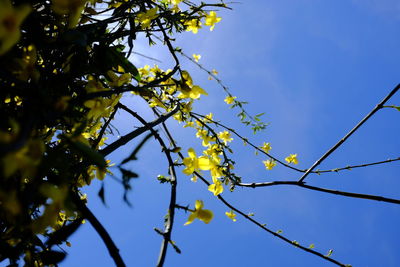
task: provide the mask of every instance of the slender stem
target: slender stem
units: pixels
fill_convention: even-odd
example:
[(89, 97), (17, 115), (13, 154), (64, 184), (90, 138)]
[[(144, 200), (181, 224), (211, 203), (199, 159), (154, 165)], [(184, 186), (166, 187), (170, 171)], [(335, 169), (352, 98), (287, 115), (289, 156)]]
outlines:
[(110, 255), (113, 259), (117, 267), (124, 267), (126, 266), (122, 258), (119, 253), (119, 250), (112, 239), (107, 231), (97, 218), (91, 211), (83, 202), (77, 195), (74, 195), (74, 202), (77, 207), (82, 214), (84, 218), (88, 219), (88, 220), (93, 227), (99, 235), (103, 241), (107, 248)]
[(114, 110), (108, 119), (104, 124), (100, 131), (98, 136), (93, 145), (93, 147), (97, 147), (97, 146), (100, 142), (107, 128), (112, 120), (113, 120), (116, 113), (118, 109), (116, 106)]
[(398, 161), (400, 160), (400, 157), (397, 158), (389, 159), (381, 161), (368, 163), (356, 165), (351, 165), (344, 167), (327, 170), (316, 170), (311, 173), (315, 173), (320, 174), (323, 173), (332, 172), (336, 172), (344, 170), (350, 170), (352, 169), (366, 167), (376, 165), (393, 162)]
[(302, 175), (298, 182), (302, 183), (307, 176), (312, 172), (314, 168), (320, 164), (323, 161), (332, 153), (338, 148), (354, 133), (370, 118), (380, 109), (381, 109), (386, 102), (400, 89), (400, 84), (398, 84), (381, 102), (376, 105), (374, 109), (372, 109), (370, 113), (366, 115), (363, 119), (338, 142), (332, 147), (320, 158)]
[[(211, 119), (211, 120), (207, 118), (208, 120), (216, 125), (221, 127), (231, 132), (245, 142), (258, 151), (266, 155), (275, 161), (286, 167), (298, 172), (305, 172), (306, 170), (299, 169), (290, 165), (287, 164), (275, 157), (268, 153), (267, 153), (252, 143), (248, 141), (249, 140), (238, 133), (233, 129), (222, 124), (221, 123)], [(197, 118), (194, 116), (200, 116), (198, 117), (206, 118), (205, 116), (194, 112), (190, 112), (190, 115), (195, 118)]]
[(237, 183), (236, 185), (238, 186), (255, 188), (258, 187), (265, 187), (279, 185), (288, 185), (297, 186), (316, 191), (318, 191), (331, 194), (340, 195), (353, 198), (367, 199), (370, 200), (379, 201), (396, 204), (400, 204), (400, 200), (396, 199), (388, 198), (380, 196), (374, 195), (355, 193), (329, 189), (318, 187), (313, 186), (302, 183), (300, 183), (297, 181), (272, 181), (274, 182), (258, 183)]
[[(271, 234), (289, 244), (307, 252), (315, 255), (333, 263), (339, 266), (346, 267), (346, 265), (341, 263), (338, 261), (321, 253), (306, 247), (294, 242), (286, 237), (268, 228), (264, 225), (259, 222), (243, 212), (232, 205), (227, 201), (220, 195), (216, 197), (230, 209), (239, 214), (262, 229), (270, 234)], [(208, 186), (211, 184), (203, 177), (198, 173), (196, 171), (194, 174), (198, 177)]]
[[(264, 225), (259, 222), (243, 212), (232, 205), (227, 201), (220, 195), (216, 197), (229, 208), (242, 216), (265, 231), (271, 234), (289, 244), (307, 252), (315, 255), (333, 263), (339, 266), (345, 267), (349, 265), (347, 265), (343, 264), (336, 260), (311, 249), (303, 246), (297, 243), (293, 243), (293, 241), (282, 235), (268, 228)], [(209, 186), (210, 184), (202, 175), (197, 172), (194, 172), (195, 175), (202, 180), (202, 182)], [(177, 152), (181, 159), (185, 158), (181, 152)], [(293, 182), (296, 183), (298, 182)]]
[[(169, 173), (171, 176), (170, 182), (171, 186), (170, 196), (170, 200), (167, 219), (165, 225), (164, 232), (162, 233), (163, 239), (161, 246), (158, 260), (156, 266), (160, 267), (164, 264), (168, 246), (168, 244), (171, 240), (171, 237), (173, 226), (175, 214), (176, 197), (177, 187), (177, 179), (174, 162), (172, 158), (170, 150), (165, 143), (158, 133), (153, 129), (151, 125), (139, 115), (124, 105), (120, 104), (120, 108), (124, 110), (130, 114), (142, 123), (146, 127), (148, 127), (160, 144), (167, 158), (169, 165)], [(161, 115), (157, 118), (160, 118), (164, 115)], [(164, 123), (165, 120), (160, 122)]]
[[(120, 147), (124, 145), (138, 136), (143, 133), (149, 130), (151, 131), (152, 127), (154, 127), (166, 120), (173, 115), (179, 110), (179, 106), (177, 106), (171, 111), (167, 113), (162, 115), (156, 119), (151, 122), (147, 123), (145, 126), (138, 128), (134, 130), (128, 134), (120, 138), (103, 149), (98, 152), (102, 153), (103, 155), (107, 155), (111, 153)], [(126, 107), (120, 103), (115, 106), (121, 108), (123, 107), (127, 108)]]
[[(299, 169), (295, 167), (289, 165), (281, 161), (275, 157), (268, 153), (267, 153), (259, 147), (258, 147), (251, 142), (249, 140), (238, 133), (233, 129), (217, 121), (207, 118), (212, 123), (225, 129), (229, 131), (242, 140), (248, 144), (259, 152), (269, 157), (284, 166), (298, 172), (304, 173), (308, 170), (304, 169)], [(344, 170), (352, 170), (350, 169), (365, 167), (398, 161), (400, 160), (400, 156), (396, 158), (394, 158), (381, 161), (367, 163), (355, 165), (350, 165), (343, 167), (329, 169), (321, 170), (318, 169), (314, 171), (310, 173), (317, 174), (332, 172), (336, 172)], [(206, 118), (207, 117), (205, 116), (194, 112), (190, 112), (191, 116), (196, 119), (195, 115), (202, 118)]]

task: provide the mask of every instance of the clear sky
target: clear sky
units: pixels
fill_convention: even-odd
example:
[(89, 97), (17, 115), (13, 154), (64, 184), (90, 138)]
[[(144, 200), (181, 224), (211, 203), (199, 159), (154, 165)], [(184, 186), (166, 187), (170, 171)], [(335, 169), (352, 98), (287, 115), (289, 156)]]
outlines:
[[(206, 74), (182, 58), (182, 65), (191, 72), (195, 82), (203, 87), (209, 94), (194, 106), (202, 114), (213, 112), (215, 118), (236, 129), (257, 145), (267, 142), (271, 142), (273, 155), (282, 159), (291, 153), (298, 153), (299, 168), (306, 169), (360, 120), (393, 88), (400, 82), (399, 55), (400, 3), (395, 0), (279, 0), (248, 0), (232, 6), (235, 10), (219, 12), (223, 19), (211, 34), (206, 27), (196, 35), (185, 33), (178, 38), (178, 43), (188, 55), (201, 54), (200, 63), (210, 69), (218, 69), (219, 76), (239, 100), (249, 101), (248, 111), (253, 114), (265, 112), (264, 121), (271, 123), (264, 132), (256, 135), (239, 123), (234, 114), (223, 101), (225, 94), (214, 81), (208, 81)], [(396, 205), (329, 195), (286, 186), (253, 189), (239, 188), (232, 194), (226, 190), (222, 195), (243, 211), (255, 213), (255, 218), (274, 230), (282, 229), (285, 236), (304, 245), (315, 244), (315, 249), (323, 253), (333, 248), (332, 257), (344, 263), (362, 267), (400, 267), (399, 241), (400, 207)], [(179, 170), (178, 204), (193, 206), (196, 199), (204, 199), (205, 207), (214, 211), (214, 220), (206, 226), (201, 220), (183, 227), (188, 215), (178, 210), (172, 238), (183, 252), (178, 256), (170, 246), (165, 266), (211, 267), (216, 266), (272, 266), (285, 267), (335, 266), (330, 263), (287, 244), (264, 232), (241, 217), (234, 223), (223, 214), (228, 211), (207, 189), (201, 182), (194, 183)], [(101, 183), (96, 184), (92, 190), (87, 189), (90, 207), (110, 232), (128, 266), (155, 266), (162, 238), (152, 228), (163, 226), (163, 218), (168, 207), (169, 187), (158, 183), (155, 176), (167, 173), (167, 164), (155, 141), (148, 142), (139, 155), (139, 160), (128, 166), (141, 176), (132, 183), (133, 189), (128, 196), (133, 205), (131, 209), (122, 202), (122, 187), (109, 177), (105, 180), (107, 207), (103, 207), (96, 195)], [(384, 160), (399, 157), (400, 113), (392, 108), (380, 111), (318, 168), (324, 169)], [(400, 198), (399, 162), (323, 175), (310, 175), (306, 181), (312, 185), (347, 191)], [(69, 267), (90, 266), (114, 266), (101, 240), (87, 222), (71, 239), (72, 247), (67, 249), (70, 254), (61, 266)], [(243, 182), (299, 179), (299, 174), (280, 166), (271, 171), (266, 171), (262, 163), (265, 158), (235, 138), (232, 147), (235, 151), (232, 156), (237, 162), (236, 172), (243, 177)], [(200, 148), (200, 142), (193, 131), (171, 122), (169, 126), (185, 153), (189, 147)], [(136, 44), (137, 52), (152, 56), (162, 61), (159, 65), (166, 68), (172, 66), (172, 61), (163, 48), (149, 50), (143, 41)], [(121, 112), (120, 119), (114, 123), (124, 134), (140, 125)], [(135, 98), (130, 97), (123, 100), (151, 120), (151, 114), (146, 106)], [(117, 163), (136, 146), (133, 141), (127, 150), (113, 153), (109, 159)], [(137, 66), (155, 63), (137, 56), (134, 60)], [(392, 98), (388, 104), (400, 105), (400, 95)]]

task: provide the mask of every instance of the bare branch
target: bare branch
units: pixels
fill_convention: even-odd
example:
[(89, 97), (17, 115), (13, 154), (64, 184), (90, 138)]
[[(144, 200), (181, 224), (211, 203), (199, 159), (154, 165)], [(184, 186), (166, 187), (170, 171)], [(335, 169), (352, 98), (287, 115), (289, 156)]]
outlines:
[(377, 104), (373, 110), (367, 115), (351, 130), (338, 142), (331, 148), (319, 159), (303, 174), (299, 180), (300, 183), (304, 181), (304, 180), (312, 170), (322, 162), (332, 153), (338, 148), (354, 133), (370, 118), (380, 109), (381, 109), (386, 102), (400, 89), (400, 84), (398, 84), (381, 102)]
[[(307, 252), (315, 255), (333, 263), (339, 266), (345, 267), (349, 265), (340, 263), (340, 262), (319, 252), (303, 246), (297, 243), (295, 243), (291, 240), (284, 236), (268, 228), (264, 225), (259, 222), (243, 212), (232, 205), (227, 201), (220, 195), (216, 197), (230, 209), (241, 215), (243, 217), (259, 227), (270, 234), (271, 234), (289, 244)], [(199, 174), (200, 173), (195, 172), (195, 175), (199, 178), (208, 186), (211, 184), (203, 177)]]
[[(311, 249), (303, 246), (297, 243), (295, 243), (291, 240), (276, 232), (268, 228), (264, 225), (257, 221), (238, 209), (233, 206), (228, 202), (220, 195), (216, 197), (229, 208), (239, 214), (265, 231), (277, 237), (285, 242), (291, 244), (289, 245), (295, 246), (307, 252), (315, 255), (333, 263), (339, 266), (345, 267), (349, 266), (341, 263), (333, 259), (329, 257)], [(167, 135), (171, 143), (176, 147), (176, 143), (169, 132), (164, 123), (163, 124), (164, 130), (166, 130)], [(204, 182), (208, 187), (210, 184), (202, 175), (197, 172), (193, 173)], [(185, 156), (180, 152), (177, 153), (182, 160)]]
[[(120, 103), (120, 108), (121, 108), (130, 114), (138, 120), (150, 130), (158, 141), (164, 152), (168, 161), (169, 165), (169, 173), (171, 176), (170, 182), (171, 186), (170, 199), (167, 218), (164, 231), (162, 234), (163, 236), (163, 241), (161, 245), (160, 252), (158, 260), (157, 265), (159, 267), (163, 266), (167, 252), (168, 244), (171, 240), (171, 236), (173, 227), (175, 213), (176, 197), (177, 182), (174, 162), (171, 156), (170, 150), (165, 143), (158, 133), (153, 128), (150, 124), (139, 115), (135, 112), (131, 110), (127, 107), (121, 104)], [(158, 117), (159, 120), (162, 116), (162, 115)], [(164, 123), (164, 119), (161, 123)]]
[(272, 181), (274, 182), (258, 183), (237, 183), (236, 185), (238, 186), (255, 188), (258, 187), (265, 187), (279, 185), (290, 185), (297, 186), (309, 189), (311, 190), (323, 192), (331, 194), (340, 195), (353, 198), (367, 199), (370, 200), (379, 201), (396, 204), (400, 204), (400, 200), (396, 199), (388, 198), (380, 196), (374, 195), (355, 193), (329, 189), (318, 187), (313, 186), (302, 183), (300, 183), (297, 181)]
[(82, 214), (83, 217), (87, 219), (99, 235), (103, 241), (107, 248), (110, 255), (113, 259), (117, 267), (124, 267), (126, 266), (122, 258), (119, 253), (119, 250), (112, 239), (107, 231), (97, 218), (83, 202), (78, 195), (72, 193), (74, 203)]
[[(103, 149), (98, 152), (102, 153), (103, 155), (107, 155), (111, 153), (120, 147), (124, 145), (136, 137), (145, 132), (149, 130), (152, 130), (152, 128), (163, 122), (173, 115), (179, 110), (179, 106), (176, 106), (173, 110), (167, 113), (162, 115), (153, 121), (148, 123), (144, 126), (136, 129), (112, 143)], [(121, 108), (126, 107), (120, 103), (115, 106)]]
[[(244, 142), (249, 145), (255, 149), (259, 152), (269, 157), (280, 164), (295, 171), (304, 173), (308, 170), (305, 169), (299, 169), (287, 164), (268, 153), (263, 150), (259, 147), (258, 147), (253, 143), (233, 129), (217, 121), (207, 118), (208, 121), (229, 131), (239, 138)], [(376, 165), (388, 163), (400, 160), (400, 156), (396, 158), (380, 161), (367, 163), (355, 165), (350, 165), (343, 167), (329, 169), (321, 170), (318, 169), (314, 171), (310, 172), (314, 174), (319, 174), (331, 172), (336, 172), (344, 170), (350, 170), (356, 168), (366, 167)], [(196, 119), (196, 116), (203, 118), (206, 118), (206, 116), (194, 112), (190, 112), (191, 116)]]

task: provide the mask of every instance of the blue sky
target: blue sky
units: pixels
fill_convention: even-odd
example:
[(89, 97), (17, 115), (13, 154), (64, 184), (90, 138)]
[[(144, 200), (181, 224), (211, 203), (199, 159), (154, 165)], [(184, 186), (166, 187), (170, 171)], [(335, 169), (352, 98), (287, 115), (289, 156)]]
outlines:
[[(249, 102), (248, 111), (253, 114), (265, 112), (264, 120), (271, 124), (264, 132), (254, 135), (237, 121), (235, 114), (223, 101), (225, 95), (215, 82), (207, 80), (207, 75), (183, 58), (182, 65), (191, 72), (195, 82), (203, 87), (209, 94), (194, 106), (201, 113), (213, 112), (215, 118), (236, 129), (256, 144), (271, 142), (273, 155), (282, 159), (291, 153), (299, 154), (299, 168), (306, 169), (369, 112), (387, 93), (399, 83), (399, 46), (400, 3), (393, 0), (318, 1), (314, 0), (259, 1), (251, 0), (233, 6), (234, 10), (218, 12), (224, 18), (211, 33), (206, 27), (196, 35), (185, 33), (177, 41), (187, 54), (202, 54), (200, 63), (209, 68), (219, 70), (218, 75), (238, 99)], [(255, 213), (255, 218), (274, 230), (282, 229), (287, 237), (307, 246), (313, 242), (317, 250), (325, 254), (331, 248), (335, 259), (354, 266), (379, 266), (394, 267), (400, 265), (398, 246), (400, 216), (399, 207), (395, 205), (328, 195), (299, 188), (281, 186), (255, 189), (238, 188), (234, 193), (224, 192), (223, 196), (243, 211)], [(181, 173), (178, 178), (178, 204), (192, 206), (197, 198), (205, 201), (205, 207), (214, 211), (215, 219), (208, 226), (199, 221), (183, 227), (188, 215), (178, 210), (172, 238), (184, 253), (178, 256), (170, 247), (165, 266), (189, 266), (193, 267), (214, 266), (335, 266), (330, 263), (284, 243), (239, 217), (237, 222), (230, 221), (224, 214), (227, 210), (207, 189), (201, 182), (193, 183)], [(122, 202), (122, 188), (110, 178), (106, 179), (106, 196), (108, 207), (104, 207), (96, 196), (100, 183), (96, 184), (92, 190), (87, 189), (90, 207), (108, 229), (128, 266), (155, 266), (161, 239), (152, 228), (162, 226), (169, 199), (169, 187), (158, 183), (155, 176), (167, 173), (167, 163), (155, 142), (149, 142), (139, 155), (140, 160), (128, 166), (141, 176), (132, 183), (133, 189), (128, 198), (134, 205), (131, 209)], [(399, 143), (398, 138), (400, 113), (390, 109), (381, 110), (323, 164), (320, 169), (333, 168), (399, 157)], [(306, 181), (312, 185), (353, 192), (373, 194), (399, 198), (399, 162), (390, 164), (323, 175), (310, 175)], [(86, 223), (71, 239), (70, 255), (60, 266), (114, 266), (106, 249), (90, 225)], [(299, 175), (281, 166), (267, 172), (261, 162), (267, 158), (254, 155), (254, 150), (245, 146), (236, 138), (231, 146), (235, 151), (232, 157), (237, 161), (236, 172), (242, 176), (244, 182), (298, 179)], [(200, 148), (200, 143), (191, 130), (172, 122), (168, 124), (182, 148)], [(149, 50), (144, 41), (136, 44), (137, 51), (157, 58), (163, 62), (158, 65), (168, 68), (173, 63), (162, 47)], [(121, 112), (115, 123), (124, 134), (139, 124)], [(153, 118), (148, 108), (138, 99), (130, 97), (123, 100), (148, 118)], [(114, 153), (109, 159), (117, 163), (136, 146), (134, 141), (126, 150)], [(154, 63), (138, 56), (134, 60), (137, 66)], [(392, 98), (388, 104), (400, 104), (400, 95)]]

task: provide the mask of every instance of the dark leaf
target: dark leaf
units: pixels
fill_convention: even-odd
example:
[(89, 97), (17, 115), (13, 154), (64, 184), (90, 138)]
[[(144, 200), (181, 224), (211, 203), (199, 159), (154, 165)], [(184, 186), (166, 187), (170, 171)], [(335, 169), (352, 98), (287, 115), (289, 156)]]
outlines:
[(137, 154), (146, 142), (146, 141), (154, 134), (150, 133), (145, 137), (143, 139), (137, 146), (134, 150), (129, 157), (125, 158), (121, 163), (122, 164), (124, 164), (128, 162), (133, 160), (137, 160), (136, 154), (137, 156)]
[(47, 246), (51, 246), (56, 244), (60, 244), (64, 241), (78, 229), (82, 224), (82, 220), (79, 218), (64, 226), (58, 230), (50, 234), (50, 235), (46, 243)]
[(62, 261), (66, 256), (66, 254), (62, 252), (58, 251), (53, 251), (49, 250), (51, 251), (44, 251), (40, 252), (39, 256), (44, 265), (56, 264)]
[(128, 180), (132, 178), (137, 178), (139, 177), (138, 174), (126, 169), (119, 167), (121, 168), (119, 168), (123, 176), (123, 180), (127, 179)]
[(104, 183), (102, 183), (102, 185), (98, 193), (98, 195), (100, 198), (103, 204), (106, 206), (105, 195)]

